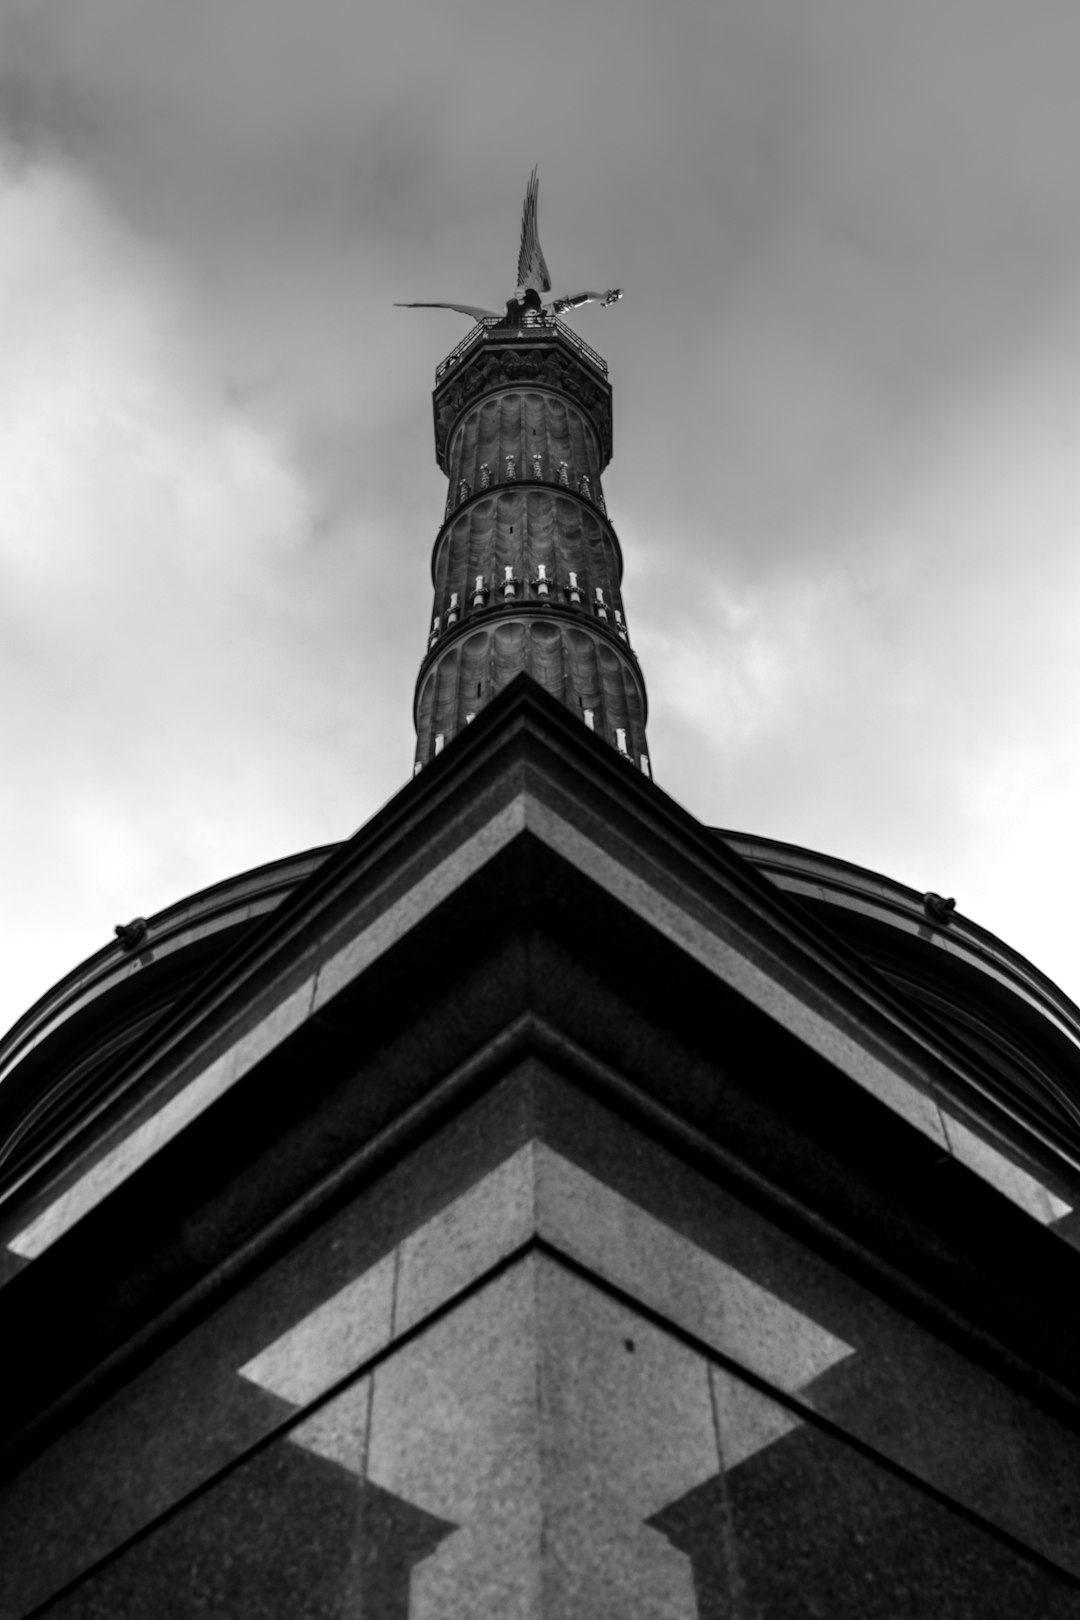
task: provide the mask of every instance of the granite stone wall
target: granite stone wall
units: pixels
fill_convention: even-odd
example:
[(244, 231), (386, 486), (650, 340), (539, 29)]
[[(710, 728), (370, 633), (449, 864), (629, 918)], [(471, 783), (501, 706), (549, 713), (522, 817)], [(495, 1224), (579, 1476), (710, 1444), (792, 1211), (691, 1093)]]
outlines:
[(184, 1337), (19, 1478), (1, 1496), (0, 1615), (91, 1620), (378, 1616), (382, 1620), (457, 1620), (493, 1614), (715, 1620), (723, 1616), (889, 1620), (908, 1615), (1080, 1615), (1080, 1448), (1063, 1424), (771, 1221), (544, 1067), (531, 1061)]

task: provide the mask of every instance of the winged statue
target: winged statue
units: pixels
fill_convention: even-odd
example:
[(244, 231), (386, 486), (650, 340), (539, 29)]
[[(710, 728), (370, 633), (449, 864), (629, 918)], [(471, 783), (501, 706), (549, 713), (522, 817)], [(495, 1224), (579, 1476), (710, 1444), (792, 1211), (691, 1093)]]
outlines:
[(610, 288), (606, 292), (586, 291), (571, 295), (557, 295), (552, 292), (550, 275), (539, 240), (537, 214), (539, 182), (535, 166), (527, 186), (523, 210), (518, 267), (518, 286), (503, 312), (456, 302), (421, 302), (399, 303), (394, 307), (451, 309), (479, 320), (494, 319), (508, 325), (520, 325), (525, 317), (546, 319), (589, 303), (598, 303), (604, 308), (623, 298), (622, 288)]

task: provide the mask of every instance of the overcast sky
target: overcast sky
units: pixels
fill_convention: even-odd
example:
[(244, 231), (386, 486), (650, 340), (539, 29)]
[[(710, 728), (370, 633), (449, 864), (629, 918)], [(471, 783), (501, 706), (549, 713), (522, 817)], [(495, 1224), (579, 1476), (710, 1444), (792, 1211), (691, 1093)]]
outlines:
[(501, 0), (0, 0), (0, 1028), (111, 936), (113, 924), (276, 856), (350, 835), (409, 777), (413, 686), (430, 610), (429, 555), (446, 488), (434, 464), (430, 401), (434, 367), (468, 327), (462, 316), (392, 308), (396, 298), (499, 304), (513, 291), (523, 184), (540, 163), (540, 233), (557, 288), (625, 286), (625, 302), (572, 319), (611, 364), (616, 448), (605, 491), (626, 559), (625, 604), (650, 691), (650, 752), (658, 782), (705, 823), (784, 838), (945, 893), (1080, 998), (1073, 847), (1080, 816), (1080, 95), (1080, 13), (1070, 0), (549, 0), (542, 8)]

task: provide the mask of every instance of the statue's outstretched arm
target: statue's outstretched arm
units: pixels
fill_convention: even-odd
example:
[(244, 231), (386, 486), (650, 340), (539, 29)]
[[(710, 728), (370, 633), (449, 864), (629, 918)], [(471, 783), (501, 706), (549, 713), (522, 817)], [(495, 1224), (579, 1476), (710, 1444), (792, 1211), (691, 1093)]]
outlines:
[(568, 309), (580, 307), (588, 303), (597, 302), (606, 307), (620, 300), (624, 296), (622, 288), (612, 288), (604, 292), (586, 291), (570, 296), (553, 296), (543, 301), (556, 315)]

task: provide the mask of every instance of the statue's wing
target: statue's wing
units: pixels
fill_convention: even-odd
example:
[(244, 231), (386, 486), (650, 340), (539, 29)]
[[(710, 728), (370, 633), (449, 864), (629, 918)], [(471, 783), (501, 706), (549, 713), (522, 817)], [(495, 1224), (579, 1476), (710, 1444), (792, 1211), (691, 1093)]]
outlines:
[(550, 291), (551, 281), (539, 240), (537, 220), (538, 180), (537, 168), (535, 166), (527, 187), (523, 210), (521, 240), (518, 267), (518, 287), (522, 289), (533, 289), (541, 294)]
[(456, 303), (436, 302), (414, 302), (402, 303), (395, 303), (395, 307), (420, 308), (431, 308), (450, 309), (467, 315), (479, 321), (490, 317), (501, 318), (501, 312), (479, 307)]
[(544, 304), (549, 306), (556, 315), (570, 309), (577, 308), (588, 303), (597, 302), (606, 307), (620, 300), (624, 296), (622, 288), (612, 288), (604, 292), (586, 291), (570, 296), (552, 296), (543, 300)]

